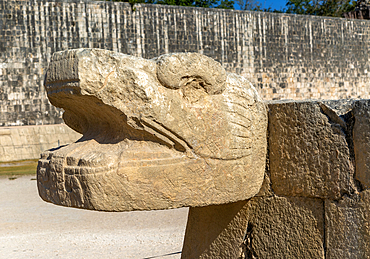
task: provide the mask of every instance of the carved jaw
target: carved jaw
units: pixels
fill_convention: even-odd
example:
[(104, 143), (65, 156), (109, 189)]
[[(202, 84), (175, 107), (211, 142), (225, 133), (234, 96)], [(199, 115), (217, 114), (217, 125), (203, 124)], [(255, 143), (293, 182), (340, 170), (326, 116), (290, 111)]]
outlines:
[(65, 110), (63, 118), (68, 126), (84, 135), (80, 140), (70, 145), (45, 152), (40, 159), (38, 169), (38, 186), (40, 195), (44, 200), (62, 205), (96, 210), (117, 211), (163, 209), (187, 206), (204, 206), (248, 199), (257, 193), (262, 183), (267, 142), (265, 132), (267, 123), (265, 107), (252, 86), (242, 77), (226, 73), (218, 63), (204, 56), (195, 53), (166, 55), (151, 61), (104, 50), (92, 49), (80, 49), (56, 53), (49, 67), (45, 81), (45, 87), (52, 104)]
[[(128, 193), (128, 189), (124, 188), (125, 182), (133, 181), (132, 175), (135, 168), (147, 168), (151, 169), (156, 168), (156, 173), (161, 174), (161, 169), (177, 165), (181, 166), (186, 163), (185, 157), (180, 152), (173, 152), (157, 143), (148, 142), (144, 145), (139, 141), (130, 141), (124, 140), (114, 144), (101, 144), (94, 139), (86, 140), (82, 139), (76, 143), (43, 153), (39, 161), (38, 170), (38, 184), (40, 196), (47, 201), (62, 205), (90, 209), (114, 211), (140, 209), (134, 204), (121, 204), (115, 200), (121, 197), (133, 195)], [(142, 183), (137, 182), (138, 189), (130, 191), (133, 193), (141, 190)], [(146, 209), (146, 205), (142, 204), (142, 209)], [(154, 173), (153, 169), (146, 173)], [(118, 178), (121, 182), (116, 182)], [(147, 209), (152, 209), (149, 205)]]

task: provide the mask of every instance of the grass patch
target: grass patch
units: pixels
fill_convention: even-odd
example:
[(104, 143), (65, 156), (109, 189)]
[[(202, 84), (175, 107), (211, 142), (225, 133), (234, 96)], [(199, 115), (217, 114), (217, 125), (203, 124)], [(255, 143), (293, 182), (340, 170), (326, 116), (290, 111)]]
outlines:
[(12, 176), (17, 175), (35, 175), (36, 173), (37, 166), (38, 162), (38, 160), (24, 160), (24, 161), (4, 162), (0, 162), (0, 175)]

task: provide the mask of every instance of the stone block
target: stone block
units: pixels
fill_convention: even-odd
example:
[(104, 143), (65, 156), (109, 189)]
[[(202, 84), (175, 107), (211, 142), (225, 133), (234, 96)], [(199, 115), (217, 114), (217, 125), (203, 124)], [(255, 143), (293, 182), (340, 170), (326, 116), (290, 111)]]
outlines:
[[(30, 134), (33, 135), (38, 135), (43, 134), (42, 131), (42, 129), (45, 127), (46, 127), (46, 125), (44, 125), (44, 127), (42, 127), (42, 124), (40, 127), (28, 126)], [(53, 127), (55, 127), (55, 125), (51, 125)], [(49, 126), (48, 124), (47, 127), (48, 126)]]
[(3, 160), (7, 155), (4, 150), (4, 146), (3, 148), (0, 144), (0, 156)]
[(182, 258), (239, 258), (242, 252), (243, 241), (248, 221), (246, 201), (242, 201), (235, 203), (194, 208), (190, 207), (182, 252)]
[(45, 134), (40, 134), (38, 137), (38, 142), (41, 144), (46, 144), (50, 143), (55, 142), (55, 138), (58, 138), (58, 135), (52, 134), (51, 135), (46, 133), (47, 132), (42, 132)]
[(320, 199), (293, 197), (253, 197), (247, 204), (246, 213), (248, 220), (243, 247), (244, 251), (244, 258), (325, 258), (324, 243), (324, 208), (323, 203)]
[(303, 102), (274, 102), (269, 104), (269, 148), (270, 170), (272, 186), (273, 191), (278, 195), (289, 196), (312, 197), (337, 199), (346, 193), (349, 194), (355, 192), (355, 187), (353, 179), (354, 171), (354, 167), (351, 160), (349, 146), (346, 139), (346, 123), (338, 116), (336, 112), (323, 103), (312, 101), (307, 101)]
[[(3, 146), (4, 151), (5, 155), (6, 153), (8, 157), (15, 157), (16, 155), (14, 146)], [(2, 161), (4, 161), (3, 159)]]
[(12, 161), (10, 160), (15, 156), (14, 151), (14, 147), (12, 146), (4, 146), (0, 145), (1, 147), (1, 151), (0, 162), (8, 161)]
[(16, 129), (12, 129), (18, 131), (17, 135), (18, 134), (20, 136), (26, 136), (30, 135), (29, 130), (29, 128), (27, 127), (20, 127)]
[(30, 134), (34, 132), (33, 131), (29, 130), (28, 133), (30, 133), (24, 136), (26, 140), (24, 143), (26, 143), (30, 145), (36, 145), (40, 143), (40, 135), (36, 134)]
[(48, 124), (47, 126), (42, 129), (45, 130), (45, 134), (47, 135), (51, 135), (55, 134), (55, 130), (56, 126), (52, 125), (49, 126)]
[(355, 118), (355, 123), (353, 129), (353, 137), (354, 147), (356, 162), (356, 172), (355, 176), (358, 181), (360, 181), (364, 188), (370, 188), (370, 100), (362, 100), (356, 102), (353, 109), (353, 113)]
[(326, 259), (339, 258), (349, 258), (353, 259), (370, 258), (370, 190), (366, 190), (357, 195), (350, 197), (345, 197), (339, 201), (327, 200), (325, 202), (326, 249)]
[(60, 124), (62, 125), (58, 125), (55, 129), (55, 132), (58, 134), (67, 134), (71, 129), (66, 126), (65, 124)]
[(10, 133), (10, 129), (6, 128), (0, 128), (0, 138), (3, 136), (8, 135), (12, 134)]
[(27, 159), (33, 159), (35, 157), (40, 157), (40, 145), (38, 144), (33, 144), (28, 146), (25, 148), (25, 152), (24, 154), (26, 158), (27, 156)]
[(10, 135), (0, 135), (0, 145), (3, 146), (12, 146), (13, 144), (12, 136)]
[[(19, 136), (18, 134), (14, 134), (15, 132), (13, 131), (11, 135), (13, 145), (16, 146), (21, 146), (27, 143), (28, 143), (27, 140), (27, 136)], [(1, 139), (1, 135), (0, 137)], [(0, 142), (1, 144), (1, 140)]]

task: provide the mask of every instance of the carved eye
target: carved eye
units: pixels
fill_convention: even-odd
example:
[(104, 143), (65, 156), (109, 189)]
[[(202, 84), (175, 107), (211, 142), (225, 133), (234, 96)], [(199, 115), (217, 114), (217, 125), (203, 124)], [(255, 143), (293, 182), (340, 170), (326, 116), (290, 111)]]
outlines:
[(211, 95), (215, 94), (219, 94), (223, 92), (225, 88), (226, 76), (226, 71), (221, 65), (221, 64), (206, 56), (196, 53), (175, 53), (163, 55), (156, 59), (157, 65), (157, 79), (165, 86), (172, 89), (177, 89), (185, 87), (189, 88), (190, 86), (198, 89), (202, 88), (207, 93)]

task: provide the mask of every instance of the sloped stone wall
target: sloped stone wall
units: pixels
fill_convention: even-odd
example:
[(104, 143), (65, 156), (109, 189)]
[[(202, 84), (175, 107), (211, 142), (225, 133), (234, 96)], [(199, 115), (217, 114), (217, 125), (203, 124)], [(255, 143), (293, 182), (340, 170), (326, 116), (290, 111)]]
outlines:
[(67, 49), (84, 47), (93, 48), (102, 48), (142, 57), (151, 58), (170, 52), (200, 52), (221, 62), (228, 71), (240, 74), (248, 78), (258, 89), (264, 99), (313, 99), (369, 98), (370, 67), (368, 63), (369, 57), (369, 22), (364, 20), (352, 20), (322, 17), (225, 10), (153, 5), (135, 5), (134, 10), (128, 3), (90, 1), (85, 0), (0, 0), (0, 126), (35, 125), (61, 123), (61, 112), (48, 103), (42, 84), (47, 64), (54, 52)]
[(0, 127), (0, 162), (14, 161), (40, 158), (40, 154), (44, 151), (48, 149), (54, 148), (75, 142), (81, 137), (81, 134), (74, 131), (64, 124), (57, 125), (30, 126)]

